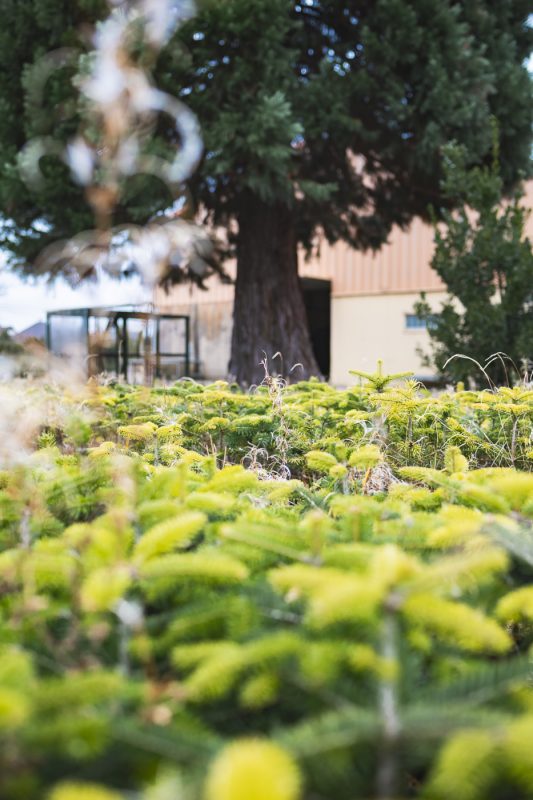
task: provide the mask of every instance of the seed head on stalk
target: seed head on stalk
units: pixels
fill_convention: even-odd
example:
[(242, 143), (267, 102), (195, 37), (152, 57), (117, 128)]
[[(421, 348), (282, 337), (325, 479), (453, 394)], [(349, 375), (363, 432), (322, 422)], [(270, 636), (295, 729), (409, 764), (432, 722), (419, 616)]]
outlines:
[[(47, 73), (68, 63), (81, 65), (81, 72), (75, 79), (82, 106), (82, 123), (76, 135), (65, 147), (49, 137), (33, 139), (20, 152), (19, 163), (22, 175), (30, 186), (41, 183), (40, 161), (43, 156), (53, 154), (60, 157), (70, 168), (73, 179), (85, 189), (86, 198), (94, 213), (95, 229), (79, 233), (74, 239), (57, 242), (45, 249), (36, 263), (37, 272), (56, 272), (59, 268), (73, 284), (102, 270), (119, 276), (137, 269), (146, 283), (153, 285), (171, 276), (172, 281), (191, 280), (201, 284), (205, 277), (215, 272), (226, 278), (219, 265), (216, 244), (203, 229), (183, 217), (189, 209), (185, 197), (185, 184), (201, 158), (203, 147), (197, 118), (181, 101), (155, 87), (146, 66), (154, 62), (175, 29), (195, 12), (192, 0), (109, 0), (110, 14), (97, 28), (93, 36), (94, 51), (80, 59), (80, 53), (47, 54), (43, 61)], [(169, 211), (152, 219), (145, 226), (127, 225), (113, 228), (113, 218), (123, 196), (127, 180), (141, 174), (155, 177), (166, 185), (176, 200)], [(165, 158), (147, 151), (161, 113), (173, 119), (179, 143), (173, 158)], [(142, 63), (138, 54), (140, 42), (143, 52)]]

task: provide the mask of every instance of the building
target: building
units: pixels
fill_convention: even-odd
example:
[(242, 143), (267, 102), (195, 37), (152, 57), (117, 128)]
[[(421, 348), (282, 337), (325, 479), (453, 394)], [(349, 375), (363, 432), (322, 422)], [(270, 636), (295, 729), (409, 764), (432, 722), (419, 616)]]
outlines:
[(23, 344), (32, 341), (36, 341), (44, 343), (46, 338), (46, 323), (41, 321), (40, 321), (15, 334), (13, 338), (17, 343)]
[(57, 358), (79, 363), (89, 377), (104, 373), (134, 384), (152, 384), (154, 379), (175, 380), (191, 373), (189, 361), (190, 347), (190, 321), (187, 315), (158, 314), (153, 312), (151, 302), (144, 306), (130, 305), (55, 310), (47, 313), (46, 336), (48, 350)]
[[(307, 261), (302, 257), (300, 268), (313, 343), (319, 364), (335, 386), (348, 383), (350, 369), (374, 370), (378, 359), (383, 359), (386, 372), (411, 370), (421, 379), (433, 378), (432, 369), (422, 366), (418, 349), (429, 350), (429, 338), (425, 325), (414, 315), (413, 306), (424, 291), (428, 301), (437, 314), (446, 296), (445, 287), (430, 266), (433, 249), (433, 230), (416, 218), (408, 231), (393, 229), (388, 242), (377, 254), (356, 252), (341, 241), (332, 247), (323, 242), (319, 255)], [(190, 315), (191, 321), (191, 360), (200, 378), (213, 379), (226, 377), (231, 341), (233, 288), (214, 277), (207, 281), (208, 291), (192, 286), (179, 285), (167, 293), (160, 289), (156, 291), (155, 304), (159, 312)], [(533, 181), (526, 186), (525, 205), (533, 208)], [(527, 228), (529, 236), (533, 239), (533, 221), (530, 217)]]

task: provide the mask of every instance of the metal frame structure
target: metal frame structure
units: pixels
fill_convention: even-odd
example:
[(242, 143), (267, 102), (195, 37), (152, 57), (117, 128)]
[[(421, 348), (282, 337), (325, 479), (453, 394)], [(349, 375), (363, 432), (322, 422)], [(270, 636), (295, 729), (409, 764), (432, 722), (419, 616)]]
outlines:
[[(161, 359), (168, 358), (182, 359), (184, 364), (184, 375), (189, 377), (190, 369), (190, 317), (186, 315), (160, 314), (153, 311), (140, 311), (131, 306), (126, 310), (117, 306), (56, 310), (47, 313), (46, 332), (46, 344), (49, 351), (53, 352), (53, 337), (52, 333), (53, 317), (77, 317), (83, 319), (84, 342), (87, 356), (87, 365), (88, 375), (92, 374), (90, 360), (92, 355), (90, 351), (90, 319), (108, 318), (116, 332), (116, 350), (105, 350), (105, 357), (115, 359), (115, 370), (117, 375), (128, 381), (130, 358), (128, 339), (128, 320), (144, 320), (147, 324), (152, 320), (155, 324), (155, 348), (152, 353), (155, 363), (155, 378), (161, 378)], [(185, 350), (181, 352), (161, 352), (161, 323), (166, 320), (184, 320), (184, 330)]]

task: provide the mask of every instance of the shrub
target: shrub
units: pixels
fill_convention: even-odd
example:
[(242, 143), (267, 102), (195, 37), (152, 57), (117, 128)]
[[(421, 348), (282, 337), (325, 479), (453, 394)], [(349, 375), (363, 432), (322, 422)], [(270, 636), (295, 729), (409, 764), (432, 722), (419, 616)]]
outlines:
[[(409, 382), (336, 390), (314, 381), (285, 388), (273, 414), (268, 393), (242, 394), (223, 384), (205, 387), (186, 382), (148, 392), (126, 387), (91, 387), (91, 440), (67, 436), (72, 418), (83, 419), (87, 397), (72, 391), (67, 401), (56, 388), (31, 389), (47, 398), (31, 454), (14, 464), (13, 452), (3, 452), (4, 468), (0, 474), (0, 741), (0, 796), (8, 799), (149, 800), (156, 797), (281, 800), (432, 797), (482, 798), (531, 797), (533, 786), (529, 741), (533, 703), (529, 650), (532, 643), (533, 476), (530, 472), (533, 393), (525, 387), (487, 392), (448, 392), (437, 398)], [(281, 471), (275, 444), (281, 415), (285, 449)]]

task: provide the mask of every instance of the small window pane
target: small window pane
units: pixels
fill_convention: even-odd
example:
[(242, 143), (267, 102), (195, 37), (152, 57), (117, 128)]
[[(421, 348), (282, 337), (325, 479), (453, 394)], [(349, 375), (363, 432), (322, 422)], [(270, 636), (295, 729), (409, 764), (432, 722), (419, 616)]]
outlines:
[(159, 378), (165, 382), (173, 382), (186, 375), (185, 368), (185, 359), (177, 356), (162, 356), (159, 360)]
[(91, 354), (95, 353), (112, 354), (116, 353), (119, 349), (117, 330), (114, 318), (106, 316), (89, 317), (89, 342)]
[(126, 322), (127, 328), (128, 356), (142, 358), (148, 354), (155, 353), (155, 325), (153, 320), (132, 318), (128, 318)]
[(49, 316), (50, 334), (50, 348), (53, 353), (58, 356), (75, 356), (82, 357), (87, 354), (86, 322), (84, 315), (56, 315), (54, 314)]
[(435, 329), (437, 322), (437, 315), (435, 314), (430, 316), (428, 320), (415, 314), (405, 314), (405, 327), (409, 330), (416, 330)]
[(186, 347), (186, 319), (168, 319), (160, 318), (160, 338), (159, 345), (161, 354), (184, 354)]

